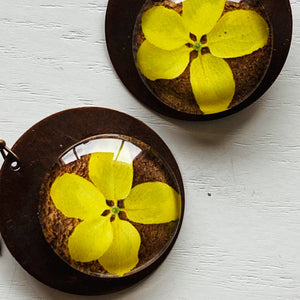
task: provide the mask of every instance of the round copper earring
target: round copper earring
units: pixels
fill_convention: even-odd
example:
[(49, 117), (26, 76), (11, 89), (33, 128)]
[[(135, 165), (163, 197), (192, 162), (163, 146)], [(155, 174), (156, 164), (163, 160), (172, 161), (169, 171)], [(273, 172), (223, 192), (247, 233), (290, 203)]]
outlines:
[(219, 0), (144, 0), (128, 1), (109, 0), (106, 18), (106, 38), (109, 55), (116, 71), (126, 87), (139, 101), (160, 113), (179, 119), (192, 120), (207, 120), (219, 118), (235, 113), (248, 106), (262, 96), (273, 83), (279, 74), (287, 57), (291, 41), (292, 29), (292, 16), (289, 0), (237, 0), (233, 1)]
[(145, 124), (126, 114), (107, 109), (91, 107), (67, 110), (53, 115), (36, 124), (23, 135), (10, 150), (2, 140), (0, 143), (0, 151), (5, 159), (0, 174), (0, 228), (2, 236), (9, 250), (26, 271), (42, 282), (57, 289), (70, 293), (92, 295), (104, 294), (120, 290), (130, 286), (145, 277), (160, 265), (169, 253), (178, 235), (182, 223), (184, 208), (184, 189), (180, 171), (172, 154), (161, 138)]

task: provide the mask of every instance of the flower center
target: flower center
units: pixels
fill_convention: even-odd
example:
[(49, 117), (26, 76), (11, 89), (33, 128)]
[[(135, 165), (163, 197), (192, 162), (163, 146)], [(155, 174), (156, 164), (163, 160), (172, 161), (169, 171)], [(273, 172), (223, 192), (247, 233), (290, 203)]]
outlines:
[(199, 52), (201, 50), (202, 46), (203, 45), (199, 42), (195, 42), (193, 46), (193, 49)]
[(111, 209), (111, 213), (114, 215), (116, 215), (120, 212), (120, 208), (117, 206), (113, 206)]

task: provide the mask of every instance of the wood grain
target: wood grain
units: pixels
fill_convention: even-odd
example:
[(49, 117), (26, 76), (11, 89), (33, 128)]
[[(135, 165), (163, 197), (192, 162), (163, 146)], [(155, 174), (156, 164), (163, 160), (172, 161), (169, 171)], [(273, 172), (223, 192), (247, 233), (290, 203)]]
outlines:
[[(300, 131), (300, 84), (300, 0), (291, 0), (294, 17), (294, 27), (293, 42), (288, 60), (278, 79), (272, 87), (256, 104), (233, 116), (220, 120), (203, 123), (192, 123), (170, 119), (159, 115), (145, 108), (129, 94), (115, 74), (107, 54), (104, 32), (104, 25), (107, 0), (51, 0), (24, 0), (8, 1), (0, 0), (0, 136), (10, 147), (31, 126), (48, 115), (67, 108), (83, 106), (102, 106), (123, 111), (138, 118), (157, 131), (170, 147), (179, 163), (186, 187), (186, 212), (183, 226), (174, 248), (165, 263), (146, 280), (133, 288), (111, 296), (93, 297), (88, 299), (169, 299), (254, 300), (300, 300)], [(0, 259), (0, 299), (86, 299), (79, 296), (68, 295), (44, 286), (31, 277), (15, 262), (4, 245)]]

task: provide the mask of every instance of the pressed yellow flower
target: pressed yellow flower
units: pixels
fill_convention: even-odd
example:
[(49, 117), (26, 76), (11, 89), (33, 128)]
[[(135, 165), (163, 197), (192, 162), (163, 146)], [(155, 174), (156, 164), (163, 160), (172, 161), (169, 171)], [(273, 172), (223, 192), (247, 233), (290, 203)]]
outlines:
[[(231, 58), (240, 57), (250, 54), (266, 45), (269, 37), (269, 28), (267, 23), (259, 14), (252, 10), (237, 10), (228, 12), (223, 15), (226, 0), (184, 0), (182, 4), (182, 15), (171, 9), (161, 6), (155, 6), (144, 12), (142, 16), (142, 30), (146, 39), (139, 48), (137, 54), (137, 65), (141, 73), (147, 78), (153, 81), (159, 79), (174, 79), (181, 75), (189, 64), (191, 51), (198, 51), (198, 56), (190, 63), (190, 80), (194, 97), (203, 113), (208, 114), (218, 113), (227, 109), (235, 93), (235, 82), (232, 71), (224, 58)], [(202, 48), (208, 48), (209, 50), (202, 54)]]
[[(89, 175), (90, 181), (72, 173), (66, 173), (56, 178), (50, 189), (50, 195), (54, 204), (65, 216), (82, 220), (80, 224), (76, 226), (68, 241), (69, 252), (72, 259), (81, 262), (87, 262), (98, 260), (107, 272), (121, 276), (133, 269), (139, 261), (138, 255), (141, 242), (140, 234), (134, 226), (129, 222), (120, 218), (119, 213), (124, 210), (128, 219), (134, 222), (145, 224), (156, 224), (170, 222), (179, 218), (180, 210), (180, 195), (167, 184), (160, 182), (148, 182), (137, 185), (132, 188), (133, 176), (133, 167), (132, 162), (128, 163), (115, 158), (115, 154), (110, 152), (99, 152), (91, 154), (89, 162)], [(118, 206), (118, 200), (124, 200), (124, 209)], [(114, 203), (110, 207), (108, 203)]]

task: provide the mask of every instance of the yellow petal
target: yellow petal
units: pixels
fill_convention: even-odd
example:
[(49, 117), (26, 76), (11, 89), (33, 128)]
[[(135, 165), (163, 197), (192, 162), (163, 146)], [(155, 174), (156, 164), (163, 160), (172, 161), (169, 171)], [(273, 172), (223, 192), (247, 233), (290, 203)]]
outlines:
[(183, 73), (189, 62), (191, 49), (185, 46), (174, 50), (163, 50), (152, 45), (147, 40), (142, 43), (137, 53), (137, 65), (141, 72), (144, 76), (151, 80), (162, 79), (173, 79), (177, 77)]
[[(92, 181), (100, 190), (103, 194), (107, 200), (118, 200), (126, 198), (130, 191), (132, 185), (133, 175), (133, 169), (132, 162), (130, 163), (118, 160), (114, 153), (106, 152), (101, 152), (97, 153), (92, 153), (89, 163), (89, 176)], [(120, 151), (124, 151), (121, 148)]]
[(182, 17), (185, 25), (189, 32), (193, 33), (197, 37), (197, 41), (200, 41), (201, 37), (209, 33), (216, 24), (218, 20), (221, 16), (224, 9), (225, 4), (226, 0), (184, 0), (183, 3), (183, 10)]
[(99, 257), (99, 262), (109, 273), (114, 274), (121, 276), (130, 271), (137, 265), (138, 261), (138, 254), (141, 242), (141, 239), (139, 233), (134, 226), (127, 221), (120, 220), (117, 216), (116, 219), (112, 222), (113, 234), (113, 240), (110, 247), (100, 259)]
[(192, 61), (190, 71), (190, 79), (194, 96), (199, 106), (203, 113), (208, 114), (218, 113), (227, 109), (235, 93), (235, 83), (231, 69), (225, 60), (215, 57), (210, 54), (201, 55)]
[(162, 6), (155, 6), (150, 9), (144, 12), (142, 18), (142, 30), (144, 34), (146, 39), (152, 44), (161, 49), (170, 50), (178, 48), (189, 42), (190, 42), (189, 33), (184, 26), (182, 20), (181, 16), (175, 11)]
[(59, 210), (67, 217), (78, 218), (83, 220), (92, 219), (97, 216), (101, 215), (104, 210), (109, 208), (106, 203), (105, 199), (102, 193), (89, 181), (75, 174), (65, 173), (63, 176), (57, 177), (51, 187), (50, 191), (50, 195), (55, 206)]
[(71, 256), (75, 261), (84, 262), (88, 262), (96, 260), (104, 254), (109, 248), (112, 242), (113, 238), (113, 232), (109, 216), (105, 217), (100, 216), (94, 220), (84, 221), (77, 226), (74, 231), (69, 238), (68, 243), (69, 251)]
[(230, 58), (243, 56), (251, 53), (267, 45), (269, 34), (269, 28), (267, 23), (259, 14), (254, 11), (246, 10), (235, 10), (227, 13), (222, 17), (215, 27), (207, 36), (207, 44), (211, 53), (215, 56), (225, 58)]
[(164, 183), (160, 182), (149, 182), (147, 183), (143, 183), (136, 186), (132, 189), (128, 197), (124, 201), (125, 211), (128, 218), (132, 221), (144, 224), (158, 224), (173, 221), (179, 218), (180, 214), (180, 195), (172, 188), (168, 185)]

